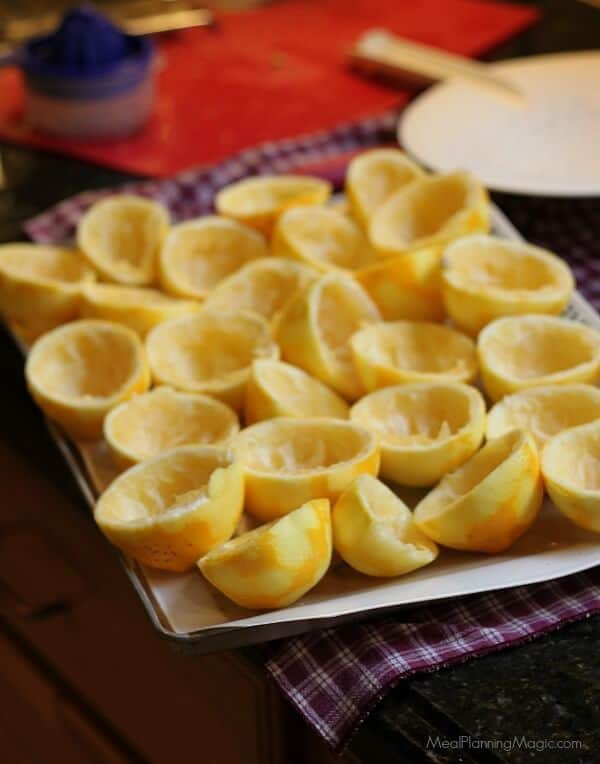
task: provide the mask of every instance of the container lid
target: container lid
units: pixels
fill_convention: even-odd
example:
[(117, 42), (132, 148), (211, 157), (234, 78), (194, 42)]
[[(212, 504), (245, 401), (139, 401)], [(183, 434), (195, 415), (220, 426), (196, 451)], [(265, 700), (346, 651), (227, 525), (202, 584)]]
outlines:
[(399, 140), (406, 151), (421, 163), (437, 172), (446, 172), (458, 167), (470, 171), (493, 191), (535, 196), (572, 197), (600, 197), (600, 51), (580, 51), (514, 59), (493, 65), (493, 70), (516, 86), (524, 99), (523, 105), (515, 105), (465, 81), (455, 80), (436, 85), (417, 98), (403, 113), (399, 129)]

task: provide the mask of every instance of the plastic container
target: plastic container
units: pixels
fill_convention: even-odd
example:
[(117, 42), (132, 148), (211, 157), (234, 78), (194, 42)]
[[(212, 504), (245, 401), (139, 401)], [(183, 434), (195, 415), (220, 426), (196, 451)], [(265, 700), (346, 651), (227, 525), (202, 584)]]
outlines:
[(23, 71), (26, 89), (25, 118), (31, 126), (58, 136), (83, 139), (114, 138), (128, 135), (140, 128), (150, 115), (154, 104), (153, 74), (155, 57), (154, 46), (148, 38), (127, 35), (95, 9), (79, 8), (68, 12), (57, 29), (50, 35), (34, 38), (24, 45), (19, 56), (19, 64)]

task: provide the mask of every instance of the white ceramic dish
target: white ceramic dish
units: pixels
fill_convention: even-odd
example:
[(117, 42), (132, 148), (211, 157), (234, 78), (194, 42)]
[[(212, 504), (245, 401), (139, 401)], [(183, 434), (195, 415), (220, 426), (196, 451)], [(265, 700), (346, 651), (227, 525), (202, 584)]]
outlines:
[[(155, 626), (162, 634), (199, 653), (241, 646), (337, 624), (394, 608), (402, 608), (460, 596), (549, 580), (591, 568), (600, 563), (600, 538), (574, 526), (547, 501), (533, 527), (506, 553), (493, 556), (453, 552), (445, 549), (433, 564), (400, 579), (376, 580), (356, 573), (343, 563), (335, 563), (319, 585), (293, 606), (273, 612), (253, 612), (238, 607), (217, 592), (195, 571), (185, 574), (172, 574), (151, 569), (124, 558), (125, 567)], [(89, 504), (93, 507), (97, 495), (115, 474), (105, 444), (94, 444), (79, 448), (65, 438), (56, 427), (50, 425), (52, 435), (68, 462)], [(600, 317), (580, 295), (575, 295), (567, 310), (570, 317), (600, 329)], [(493, 224), (497, 234), (519, 239), (518, 233), (498, 210), (493, 210)], [(414, 502), (419, 495), (414, 491), (403, 498)]]
[(420, 96), (403, 112), (398, 129), (399, 140), (404, 149), (420, 163), (438, 172), (459, 168), (469, 170), (492, 190), (538, 196), (595, 196), (600, 194), (600, 51), (516, 59), (491, 66), (493, 71), (517, 86), (525, 98), (522, 105), (464, 81), (452, 81), (434, 86)]

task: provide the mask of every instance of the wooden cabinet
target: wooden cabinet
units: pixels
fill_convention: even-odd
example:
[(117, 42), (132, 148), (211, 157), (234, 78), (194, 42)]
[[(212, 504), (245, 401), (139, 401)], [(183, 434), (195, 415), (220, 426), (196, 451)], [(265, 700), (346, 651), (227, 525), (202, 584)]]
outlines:
[(78, 764), (84, 760), (92, 764), (124, 764), (130, 760), (126, 753), (111, 741), (52, 680), (45, 674), (7, 638), (0, 634), (0, 759), (4, 762), (26, 762), (30, 764), (46, 764), (51, 758), (64, 764)]
[(262, 670), (233, 652), (200, 657), (181, 654), (155, 633), (113, 551), (97, 531), (82, 500), (80, 505), (39, 475), (20, 455), (0, 444), (0, 707), (0, 760), (4, 763), (45, 761), (109, 762), (134, 761), (163, 764), (192, 758), (215, 764), (288, 764), (298, 758), (287, 752), (284, 732), (290, 712)]

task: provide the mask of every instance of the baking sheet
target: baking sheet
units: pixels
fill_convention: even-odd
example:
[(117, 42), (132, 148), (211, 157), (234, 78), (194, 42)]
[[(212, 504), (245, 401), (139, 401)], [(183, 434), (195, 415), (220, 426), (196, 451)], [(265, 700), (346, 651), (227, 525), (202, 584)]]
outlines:
[[(444, 550), (433, 564), (400, 578), (388, 580), (373, 579), (355, 572), (342, 562), (334, 559), (331, 569), (318, 585), (294, 605), (277, 611), (257, 612), (238, 607), (209, 585), (196, 569), (184, 575), (154, 570), (124, 558), (124, 565), (155, 626), (164, 635), (199, 653), (237, 647), (332, 625), (373, 613), (471, 594), (554, 579), (593, 567), (600, 562), (600, 544), (597, 536), (573, 525), (547, 499), (534, 526), (505, 553), (493, 556)], [(93, 508), (96, 497), (116, 474), (105, 443), (77, 444), (70, 443), (55, 426), (50, 424), (52, 436), (65, 457), (89, 504)], [(600, 317), (580, 295), (575, 294), (566, 311), (569, 317), (600, 329)], [(521, 237), (500, 211), (493, 208), (493, 228), (496, 233), (511, 238)], [(425, 491), (407, 490), (400, 495), (413, 506)]]

